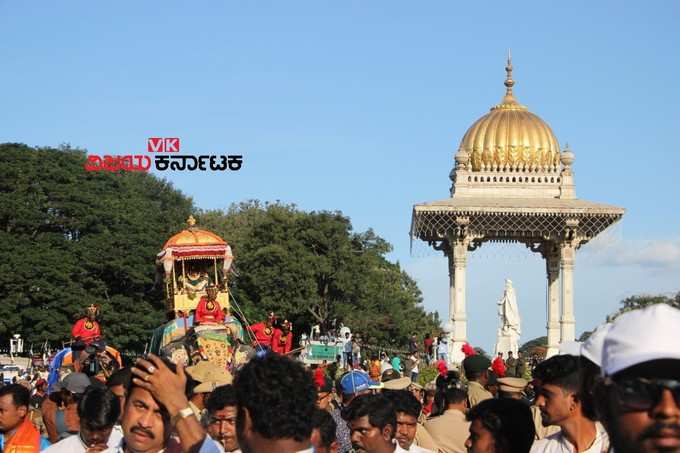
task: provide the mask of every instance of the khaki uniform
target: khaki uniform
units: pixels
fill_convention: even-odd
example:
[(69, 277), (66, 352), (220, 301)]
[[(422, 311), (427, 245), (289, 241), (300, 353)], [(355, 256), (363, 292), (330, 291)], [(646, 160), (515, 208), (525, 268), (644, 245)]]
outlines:
[(493, 398), (493, 395), (489, 392), (479, 383), (475, 381), (468, 382), (468, 400), (471, 408), (473, 407), (482, 401)]
[(416, 434), (413, 443), (418, 446), (424, 449), (430, 450), (436, 453), (439, 449), (438, 446), (434, 440), (431, 435), (424, 426), (419, 423), (416, 429)]
[(518, 358), (516, 364), (516, 377), (526, 378), (527, 370), (526, 361), (522, 358)]
[(508, 377), (523, 377), (518, 374), (517, 373), (517, 359), (513, 357), (512, 358), (508, 358), (505, 362), (506, 370), (505, 376)]
[(439, 453), (466, 453), (467, 449), (464, 444), (469, 436), (469, 429), (470, 423), (466, 421), (465, 413), (455, 409), (449, 409), (439, 416), (430, 419), (426, 422), (425, 427), (437, 445)]
[(542, 424), (542, 420), (539, 408), (535, 404), (529, 407), (531, 411), (536, 433), (534, 439), (539, 440), (556, 433), (561, 431), (560, 427), (552, 425), (545, 427)]

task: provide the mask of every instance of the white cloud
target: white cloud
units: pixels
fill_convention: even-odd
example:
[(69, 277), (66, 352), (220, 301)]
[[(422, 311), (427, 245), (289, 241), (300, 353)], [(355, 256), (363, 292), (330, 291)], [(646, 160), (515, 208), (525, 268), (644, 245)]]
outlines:
[[(574, 288), (577, 337), (585, 330), (591, 330), (604, 321), (607, 315), (617, 310), (622, 299), (634, 294), (674, 294), (679, 290), (677, 276), (680, 269), (680, 239), (634, 240), (624, 239), (615, 231), (590, 243), (577, 253)], [(502, 294), (505, 278), (511, 277), (517, 292), (522, 321), (522, 342), (545, 334), (546, 316), (545, 296), (546, 288), (545, 264), (540, 255), (529, 252), (525, 247), (517, 244), (486, 244), (478, 250), (469, 254), (467, 273), (467, 299), (468, 339), (476, 346), (491, 350), (495, 342), (498, 322), (496, 302)], [(448, 317), (448, 277), (447, 260), (438, 252), (429, 253), (402, 262), (406, 271), (414, 277), (423, 293), (425, 309), (438, 311), (442, 320)]]
[(593, 258), (600, 263), (621, 266), (634, 266), (667, 270), (680, 268), (680, 239), (667, 239), (645, 240), (632, 239), (614, 240), (610, 238), (596, 243), (583, 249), (585, 255)]

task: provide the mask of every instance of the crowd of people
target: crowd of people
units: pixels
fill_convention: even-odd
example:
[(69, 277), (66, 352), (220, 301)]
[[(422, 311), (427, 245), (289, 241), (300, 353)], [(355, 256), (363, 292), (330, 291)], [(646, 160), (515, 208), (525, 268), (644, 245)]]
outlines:
[(0, 448), (7, 453), (40, 452), (266, 452), (364, 452), (368, 453), (437, 452), (551, 453), (556, 452), (680, 452), (680, 344), (675, 333), (680, 325), (680, 310), (661, 304), (627, 313), (597, 330), (576, 354), (559, 354), (539, 363), (526, 379), (516, 357), (504, 359), (505, 377), (497, 377), (490, 359), (482, 354), (469, 354), (458, 369), (432, 357), (439, 373), (434, 381), (421, 385), (393, 364), (382, 369), (368, 362), (365, 370), (360, 364), (308, 367), (288, 356), (272, 352), (254, 357), (233, 375), (205, 361), (187, 368), (151, 354), (137, 360), (133, 366), (117, 370), (104, 383), (75, 371), (48, 390), (43, 379), (13, 383), (0, 388)]

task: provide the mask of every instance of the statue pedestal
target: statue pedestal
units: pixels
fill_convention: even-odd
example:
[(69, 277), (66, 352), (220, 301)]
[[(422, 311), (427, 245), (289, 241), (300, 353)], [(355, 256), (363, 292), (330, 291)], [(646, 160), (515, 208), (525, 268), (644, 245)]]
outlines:
[(509, 333), (503, 333), (499, 332), (497, 337), (497, 341), (494, 350), (494, 357), (501, 351), (506, 359), (509, 351), (512, 351), (514, 356), (517, 357), (518, 349), (519, 336), (515, 334)]
[(449, 340), (449, 350), (448, 359), (450, 364), (455, 364), (460, 365), (465, 358), (465, 354), (462, 352), (462, 348), (465, 342), (461, 341), (455, 341)]

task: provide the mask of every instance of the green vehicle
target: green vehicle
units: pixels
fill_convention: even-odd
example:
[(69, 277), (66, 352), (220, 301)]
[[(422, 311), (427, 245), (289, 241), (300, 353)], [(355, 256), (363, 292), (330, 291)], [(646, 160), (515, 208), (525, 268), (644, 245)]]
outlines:
[[(342, 357), (343, 351), (343, 343), (340, 339), (331, 336), (314, 334), (313, 330), (308, 338), (304, 333), (300, 340), (300, 345), (302, 349), (300, 356), (300, 360), (306, 364), (321, 364), (324, 360), (329, 364), (337, 361), (338, 356)], [(349, 329), (345, 328), (348, 333)], [(344, 337), (344, 330), (342, 334)]]

